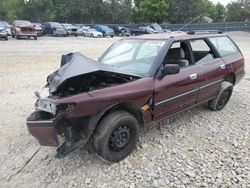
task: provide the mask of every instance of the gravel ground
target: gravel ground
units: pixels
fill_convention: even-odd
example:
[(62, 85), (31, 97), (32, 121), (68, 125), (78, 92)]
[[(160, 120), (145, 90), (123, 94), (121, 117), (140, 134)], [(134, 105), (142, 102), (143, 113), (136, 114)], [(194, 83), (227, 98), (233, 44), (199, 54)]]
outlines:
[[(0, 136), (0, 187), (113, 187), (244, 187), (250, 187), (250, 91), (250, 65), (246, 64), (246, 76), (235, 88), (231, 99), (225, 109), (219, 112), (212, 112), (202, 105), (178, 115), (169, 123), (165, 125), (144, 129), (138, 144), (136, 148), (129, 157), (118, 163), (108, 164), (99, 159), (94, 153), (90, 152), (83, 147), (76, 150), (62, 159), (54, 159), (55, 148), (41, 147), (27, 131), (25, 123), (26, 118), (33, 109), (35, 98), (33, 92), (41, 88), (45, 84), (46, 76), (58, 68), (61, 54), (79, 51), (90, 57), (96, 59), (118, 38), (94, 39), (80, 37), (60, 38), (41, 37), (38, 41), (28, 40), (18, 40), (0, 41)], [(242, 50), (247, 62), (250, 61), (250, 33), (235, 32), (230, 34)], [(33, 158), (29, 160), (37, 150)], [(28, 165), (22, 168), (28, 161)]]

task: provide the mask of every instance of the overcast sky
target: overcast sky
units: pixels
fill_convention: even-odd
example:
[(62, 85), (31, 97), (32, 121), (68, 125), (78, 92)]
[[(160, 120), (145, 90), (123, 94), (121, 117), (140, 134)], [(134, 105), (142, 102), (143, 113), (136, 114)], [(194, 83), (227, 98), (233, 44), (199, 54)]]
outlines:
[(226, 5), (234, 0), (210, 0), (215, 3), (215, 4), (219, 2), (224, 5)]

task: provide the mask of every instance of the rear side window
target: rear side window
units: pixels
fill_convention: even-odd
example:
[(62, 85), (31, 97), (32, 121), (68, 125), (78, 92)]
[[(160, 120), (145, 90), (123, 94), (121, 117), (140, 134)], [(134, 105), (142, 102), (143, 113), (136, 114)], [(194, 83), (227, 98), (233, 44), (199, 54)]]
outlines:
[(214, 58), (215, 60), (215, 55), (212, 50), (208, 45), (205, 40), (201, 39), (197, 39), (195, 40), (191, 40), (190, 43), (192, 50), (195, 62), (195, 64), (199, 64), (208, 62), (213, 60)]
[(227, 37), (212, 37), (214, 38), (209, 38), (210, 42), (215, 46), (221, 56), (225, 56), (238, 52), (238, 50), (234, 43)]

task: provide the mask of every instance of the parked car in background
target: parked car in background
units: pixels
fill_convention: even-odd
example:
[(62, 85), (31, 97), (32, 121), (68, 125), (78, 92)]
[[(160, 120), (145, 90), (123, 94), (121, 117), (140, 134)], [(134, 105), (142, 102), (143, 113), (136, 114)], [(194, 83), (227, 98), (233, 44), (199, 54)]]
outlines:
[(131, 34), (130, 30), (128, 28), (121, 26), (112, 26), (110, 27), (114, 30), (115, 34), (115, 35), (120, 36), (130, 36)]
[(96, 26), (92, 27), (103, 34), (103, 37), (109, 36), (114, 37), (115, 34), (113, 29), (112, 29), (105, 25), (94, 25)]
[(33, 24), (36, 31), (37, 32), (37, 36), (41, 36), (43, 31), (41, 30), (43, 30), (42, 25), (41, 23), (31, 23)]
[(170, 33), (173, 32), (169, 29), (164, 29), (162, 30), (166, 33)]
[(74, 24), (77, 28), (81, 28), (84, 32), (85, 31), (90, 28), (90, 27), (83, 24)]
[(77, 27), (77, 35), (80, 36), (84, 36), (84, 32), (87, 31), (83, 29), (79, 24), (75, 24), (74, 26)]
[(156, 23), (151, 23), (147, 24), (143, 24), (140, 26), (144, 27), (146, 27), (150, 28), (154, 30), (154, 33), (164, 33), (164, 31), (160, 25)]
[(130, 29), (130, 32), (132, 36), (137, 36), (147, 34), (152, 34), (150, 32), (140, 29)]
[(67, 36), (67, 31), (62, 24), (61, 24), (57, 22), (47, 22), (43, 24), (43, 34), (45, 35), (60, 36), (65, 36), (63, 37)]
[(3, 39), (8, 40), (8, 35), (7, 28), (5, 24), (0, 23), (0, 38), (5, 38)]
[(76, 36), (77, 38), (78, 34), (78, 28), (75, 26), (71, 24), (65, 23), (62, 24), (67, 31), (67, 36)]
[[(48, 76), (46, 85), (47, 95), (36, 92), (37, 98), (35, 104), (35, 110), (28, 118), (26, 123), (30, 133), (39, 141), (40, 145), (57, 147), (57, 157), (63, 157), (81, 145), (88, 143), (92, 144), (94, 150), (102, 159), (112, 162), (120, 161), (130, 154), (136, 145), (140, 134), (141, 127), (156, 125), (177, 114), (201, 104), (206, 103), (211, 110), (216, 111), (222, 110), (230, 99), (234, 87), (243, 77), (245, 73), (244, 69), (245, 65), (244, 58), (236, 44), (225, 34), (218, 32), (175, 32), (167, 34), (150, 34), (118, 41), (105, 52), (98, 62), (78, 53), (69, 54), (62, 57), (60, 68)], [(237, 110), (234, 102), (230, 105), (229, 110)]]
[(11, 26), (8, 22), (2, 21), (0, 21), (0, 24), (2, 24), (6, 26), (6, 31), (7, 29), (8, 36), (11, 36)]
[(102, 32), (97, 31), (96, 29), (90, 28), (86, 30), (84, 34), (84, 36), (89, 37), (103, 37), (103, 36)]
[(35, 41), (36, 39), (37, 41), (37, 31), (36, 31), (34, 26), (30, 21), (22, 20), (15, 20), (12, 25), (11, 28), (12, 38), (20, 39), (22, 37), (29, 37), (27, 38), (33, 37)]
[(155, 30), (149, 26), (141, 26), (137, 28), (141, 30), (142, 30), (150, 34), (157, 33), (159, 32)]

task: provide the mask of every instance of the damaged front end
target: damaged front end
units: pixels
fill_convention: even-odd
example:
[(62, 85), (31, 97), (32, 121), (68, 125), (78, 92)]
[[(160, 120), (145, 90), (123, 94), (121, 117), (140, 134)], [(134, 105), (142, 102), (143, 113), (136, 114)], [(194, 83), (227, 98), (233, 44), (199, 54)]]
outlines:
[[(127, 74), (116, 70), (110, 66), (101, 64), (84, 56), (79, 53), (75, 53), (62, 56), (61, 67), (47, 78), (47, 83), (43, 91), (48, 91), (46, 95), (41, 92), (36, 92), (37, 100), (35, 104), (35, 111), (27, 119), (27, 126), (29, 131), (38, 141), (40, 145), (58, 147), (57, 152), (57, 157), (62, 157), (79, 146), (88, 142), (94, 130), (95, 126), (102, 115), (102, 112), (96, 114), (79, 117), (76, 117), (72, 114), (78, 101), (73, 101), (70, 103), (59, 103), (62, 99), (83, 93), (85, 93), (93, 98), (91, 95), (91, 91), (99, 90), (105, 88), (127, 83), (140, 78), (139, 76)], [(63, 138), (65, 140), (60, 143), (58, 136)]]

